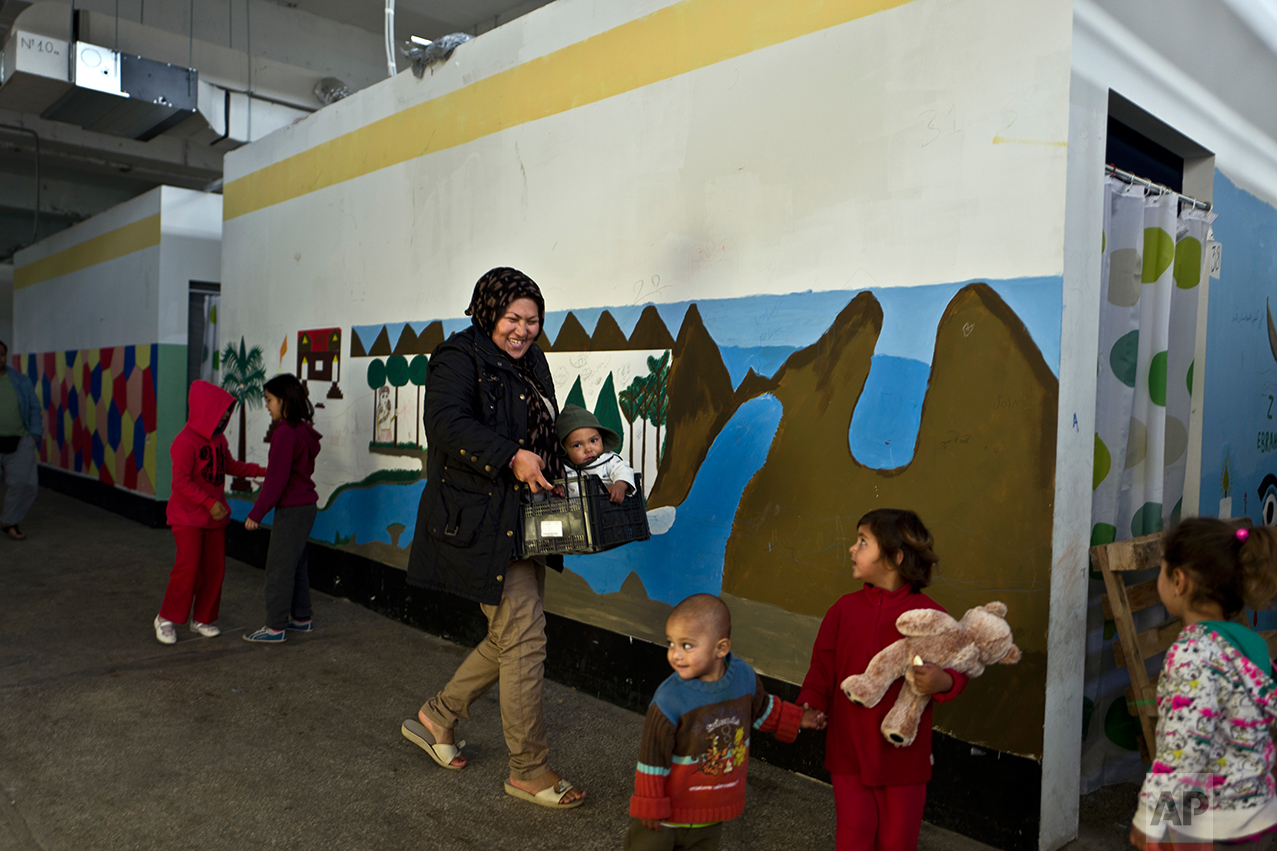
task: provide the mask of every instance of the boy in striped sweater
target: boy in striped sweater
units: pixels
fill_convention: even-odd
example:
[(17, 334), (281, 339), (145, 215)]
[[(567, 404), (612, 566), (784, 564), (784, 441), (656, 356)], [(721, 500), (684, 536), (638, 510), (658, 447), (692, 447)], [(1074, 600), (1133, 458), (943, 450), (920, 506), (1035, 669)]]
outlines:
[(824, 713), (785, 702), (768, 694), (750, 665), (730, 655), (731, 613), (719, 597), (698, 593), (678, 604), (667, 621), (668, 661), (675, 672), (656, 691), (645, 720), (630, 811), (633, 820), (624, 840), (624, 851), (672, 851), (676, 849), (717, 850), (723, 822), (739, 816), (744, 810), (750, 736), (753, 731), (772, 732), (783, 742), (792, 742), (800, 729), (821, 729), (824, 725)]

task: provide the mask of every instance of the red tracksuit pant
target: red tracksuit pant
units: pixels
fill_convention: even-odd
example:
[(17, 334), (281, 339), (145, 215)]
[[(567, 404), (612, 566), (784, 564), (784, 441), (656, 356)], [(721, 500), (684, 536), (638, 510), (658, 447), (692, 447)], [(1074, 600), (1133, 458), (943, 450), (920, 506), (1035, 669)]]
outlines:
[(190, 619), (206, 624), (215, 622), (219, 616), (221, 592), (225, 568), (225, 528), (208, 529), (197, 527), (174, 526), (172, 530), (176, 541), (176, 557), (160, 612), (162, 618), (180, 624)]
[(863, 785), (858, 775), (832, 774), (836, 811), (836, 851), (916, 851), (926, 797), (926, 783), (890, 786), (870, 787)]

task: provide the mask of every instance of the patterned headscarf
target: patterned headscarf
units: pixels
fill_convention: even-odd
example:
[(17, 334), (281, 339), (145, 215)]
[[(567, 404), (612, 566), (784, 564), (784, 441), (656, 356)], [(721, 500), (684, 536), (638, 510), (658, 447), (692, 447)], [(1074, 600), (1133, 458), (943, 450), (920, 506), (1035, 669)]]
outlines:
[[(484, 274), (475, 285), (471, 302), (465, 313), (472, 318), (472, 323), (486, 338), (490, 338), (498, 320), (515, 299), (528, 298), (536, 302), (540, 318), (544, 321), (545, 309), (543, 297), (536, 283), (522, 272), (508, 267), (497, 267)], [(559, 455), (553, 410), (542, 399), (551, 395), (536, 377), (531, 359), (526, 355), (514, 360), (498, 349), (511, 363), (516, 373), (528, 388), (528, 411), (529, 449), (541, 456), (546, 463), (544, 475), (549, 479), (562, 477), (562, 463)]]
[(497, 267), (484, 274), (475, 285), (470, 305), (464, 314), (472, 317), (472, 323), (487, 336), (491, 336), (497, 322), (511, 303), (520, 298), (531, 298), (537, 305), (540, 317), (544, 321), (545, 308), (543, 297), (536, 283), (519, 270), (507, 267)]

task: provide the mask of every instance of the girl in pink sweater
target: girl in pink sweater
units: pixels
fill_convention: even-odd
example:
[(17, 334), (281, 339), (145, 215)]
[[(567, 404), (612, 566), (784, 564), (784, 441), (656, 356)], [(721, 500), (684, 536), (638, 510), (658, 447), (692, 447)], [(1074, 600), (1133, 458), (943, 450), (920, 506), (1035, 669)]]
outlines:
[(256, 530), (270, 509), (275, 510), (267, 558), (265, 595), (267, 615), (267, 625), (243, 637), (250, 642), (277, 643), (285, 640), (287, 631), (312, 632), (313, 628), (306, 545), (317, 513), (317, 494), (312, 478), (322, 436), (312, 426), (314, 411), (304, 385), (291, 373), (274, 376), (264, 387), (265, 405), (271, 416), (270, 447), (265, 482), (256, 502), (245, 523), (246, 530)]

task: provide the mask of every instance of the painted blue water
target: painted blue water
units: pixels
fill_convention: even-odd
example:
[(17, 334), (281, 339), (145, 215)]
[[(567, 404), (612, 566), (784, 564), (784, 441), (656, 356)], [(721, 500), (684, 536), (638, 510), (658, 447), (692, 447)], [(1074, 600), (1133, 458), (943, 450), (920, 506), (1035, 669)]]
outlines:
[(878, 469), (894, 469), (909, 463), (913, 458), (930, 371), (929, 364), (912, 359), (881, 355), (874, 355), (864, 389), (853, 414), (849, 430), (849, 444), (852, 454), (861, 464)]
[[(318, 512), (311, 535), (312, 540), (333, 544), (339, 539), (347, 542), (353, 534), (356, 543), (369, 543), (373, 541), (393, 543), (387, 527), (397, 523), (405, 527), (399, 539), (399, 545), (404, 548), (414, 537), (418, 505), (425, 483), (424, 479), (408, 484), (382, 484), (366, 487), (348, 489), (339, 494), (326, 509)], [(230, 500), (233, 518), (243, 522), (252, 506), (250, 501)], [(272, 525), (274, 511), (264, 518), (263, 525)]]
[(617, 592), (630, 572), (635, 572), (643, 582), (650, 598), (674, 605), (693, 593), (721, 593), (726, 545), (744, 488), (766, 459), (783, 412), (780, 401), (769, 394), (755, 398), (740, 407), (714, 441), (686, 499), (678, 508), (672, 529), (645, 542), (628, 544), (599, 554), (567, 557), (566, 566), (584, 578), (596, 593)]
[(767, 346), (750, 348), (729, 346), (720, 346), (719, 351), (731, 378), (733, 387), (738, 387), (751, 367), (757, 375), (770, 378), (775, 372), (796, 349), (788, 346)]
[[(716, 438), (685, 501), (677, 509), (676, 521), (669, 531), (646, 542), (629, 544), (597, 555), (568, 557), (567, 566), (583, 577), (597, 593), (616, 592), (632, 570), (640, 576), (651, 598), (675, 604), (694, 592), (720, 593), (726, 545), (744, 488), (764, 462), (784, 410), (775, 396), (763, 395), (742, 405)], [(386, 527), (394, 522), (405, 525), (398, 544), (405, 547), (413, 537), (418, 503), (425, 484), (423, 480), (408, 485), (384, 484), (342, 491), (327, 509), (319, 512), (310, 538), (328, 543), (355, 535), (356, 543), (392, 542)], [(232, 517), (243, 522), (253, 503), (231, 499)], [(273, 522), (273, 511), (264, 520), (265, 526)]]

